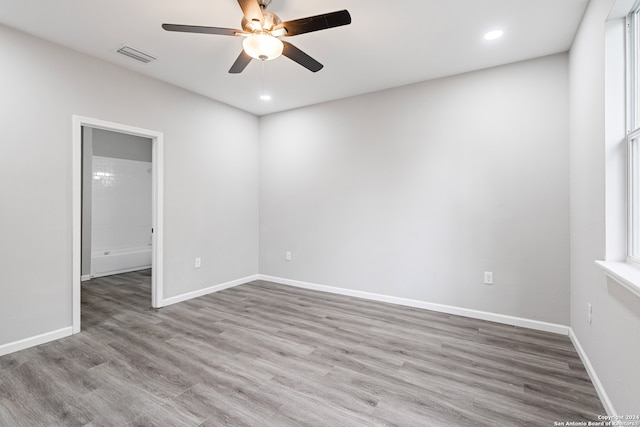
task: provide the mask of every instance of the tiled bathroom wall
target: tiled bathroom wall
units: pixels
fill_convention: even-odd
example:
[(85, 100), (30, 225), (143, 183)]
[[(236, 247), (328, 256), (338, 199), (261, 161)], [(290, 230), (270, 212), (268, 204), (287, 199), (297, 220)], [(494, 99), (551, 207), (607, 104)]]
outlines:
[(142, 247), (151, 245), (152, 210), (152, 162), (147, 162), (97, 156), (93, 156), (92, 167), (92, 252), (102, 252), (121, 249)]

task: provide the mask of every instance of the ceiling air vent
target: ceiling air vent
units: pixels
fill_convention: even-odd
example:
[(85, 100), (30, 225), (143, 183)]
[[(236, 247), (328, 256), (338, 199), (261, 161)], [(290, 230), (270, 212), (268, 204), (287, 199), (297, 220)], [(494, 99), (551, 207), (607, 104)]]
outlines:
[(156, 60), (157, 58), (153, 56), (136, 49), (129, 46), (124, 45), (116, 50), (116, 52), (129, 57), (138, 61), (145, 63), (149, 63)]

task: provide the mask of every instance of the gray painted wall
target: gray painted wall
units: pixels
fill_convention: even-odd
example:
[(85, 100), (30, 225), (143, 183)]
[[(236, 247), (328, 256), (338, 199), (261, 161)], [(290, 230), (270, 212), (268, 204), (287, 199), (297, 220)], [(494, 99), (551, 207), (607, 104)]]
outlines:
[[(569, 282), (568, 103), (567, 54), (552, 56), (262, 117), (260, 152), (260, 272), (267, 275), (349, 289), (395, 296), (567, 325), (569, 321)], [(495, 285), (483, 285), (483, 271), (494, 272)], [(285, 251), (292, 251), (293, 261), (285, 261)]]
[[(591, 0), (571, 51), (569, 72), (570, 84), (571, 129), (570, 152), (571, 228), (571, 326), (595, 369), (616, 411), (620, 414), (640, 414), (640, 299), (614, 282), (607, 281), (602, 271), (594, 265), (594, 260), (603, 260), (607, 255), (605, 251), (608, 237), (605, 231), (606, 215), (609, 211), (605, 203), (608, 197), (605, 190), (605, 164), (611, 164), (605, 155), (611, 155), (613, 150), (605, 148), (605, 23), (614, 0)], [(593, 308), (593, 319), (590, 325), (587, 318), (587, 303), (591, 303)]]
[[(164, 276), (165, 298), (253, 275), (258, 272), (258, 119), (254, 116), (189, 92), (4, 27), (0, 25), (0, 51), (12, 60), (3, 63), (0, 93), (12, 102), (0, 102), (0, 116), (3, 124), (0, 157), (2, 208), (0, 212), (0, 266), (2, 273), (0, 293), (0, 345), (13, 342), (70, 326), (72, 309), (72, 114), (80, 115), (163, 132), (165, 144), (164, 219), (165, 229)], [(202, 257), (202, 268), (194, 269), (194, 257)]]

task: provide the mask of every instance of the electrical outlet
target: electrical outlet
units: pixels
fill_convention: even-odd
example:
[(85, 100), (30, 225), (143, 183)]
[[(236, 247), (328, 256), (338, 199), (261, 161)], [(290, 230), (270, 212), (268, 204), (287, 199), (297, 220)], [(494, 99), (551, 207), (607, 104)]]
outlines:
[(590, 303), (587, 304), (588, 323), (591, 324), (592, 322), (592, 304)]
[(292, 259), (292, 253), (288, 251), (286, 252), (285, 253), (285, 257), (286, 261), (291, 261)]
[(197, 258), (195, 258), (195, 268), (200, 268), (201, 266), (201, 258), (199, 257)]
[(491, 272), (484, 272), (484, 284), (491, 285), (493, 284), (493, 273)]

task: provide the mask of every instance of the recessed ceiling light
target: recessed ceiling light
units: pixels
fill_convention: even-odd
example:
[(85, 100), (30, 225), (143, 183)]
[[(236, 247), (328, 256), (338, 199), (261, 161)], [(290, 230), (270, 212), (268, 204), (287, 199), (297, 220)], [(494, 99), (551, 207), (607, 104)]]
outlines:
[(502, 30), (495, 30), (487, 32), (484, 36), (485, 40), (495, 40), (503, 36), (503, 34), (504, 34)]
[(260, 98), (261, 100), (266, 101), (270, 101), (272, 99), (270, 95), (261, 95)]

